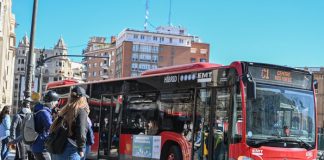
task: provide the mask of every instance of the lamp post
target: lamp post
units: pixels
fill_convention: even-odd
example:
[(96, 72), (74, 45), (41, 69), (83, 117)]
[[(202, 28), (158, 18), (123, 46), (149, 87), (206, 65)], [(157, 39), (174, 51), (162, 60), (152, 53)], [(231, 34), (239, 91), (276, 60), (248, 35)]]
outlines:
[[(27, 69), (25, 85), (25, 93), (24, 91), (25, 100), (30, 99), (31, 95), (32, 78), (34, 73), (34, 65), (33, 65), (35, 61), (34, 58), (34, 37), (36, 22), (36, 17), (38, 4), (38, 0), (34, 0), (33, 9), (32, 19), (31, 30), (30, 43), (28, 56), (27, 65)], [(30, 106), (30, 102), (28, 101), (26, 101), (26, 106)]]

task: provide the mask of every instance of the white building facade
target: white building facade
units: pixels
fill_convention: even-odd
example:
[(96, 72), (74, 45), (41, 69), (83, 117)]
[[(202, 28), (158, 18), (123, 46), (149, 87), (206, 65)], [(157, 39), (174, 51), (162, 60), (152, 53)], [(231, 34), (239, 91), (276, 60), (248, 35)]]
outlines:
[[(53, 58), (46, 61), (42, 69), (43, 76), (42, 81), (42, 86), (39, 86), (40, 84), (38, 80), (40, 73), (40, 68), (36, 68), (32, 86), (32, 91), (38, 92), (40, 87), (44, 93), (47, 83), (57, 81), (68, 79), (74, 79), (82, 82), (82, 71), (83, 67), (81, 63), (73, 62), (66, 56), (63, 56), (68, 54), (68, 49), (62, 37), (61, 37), (56, 44), (53, 49), (35, 49), (35, 57), (36, 61), (37, 61), (42, 53), (45, 59), (50, 57), (59, 55), (64, 55), (58, 57)], [(29, 44), (28, 37), (24, 36), (22, 40), (20, 41), (18, 46), (16, 50), (17, 56), (15, 63), (15, 76), (13, 98), (14, 99), (13, 106), (18, 109), (19, 103), (23, 98), (23, 92), (25, 88), (25, 77), (27, 66), (27, 57), (29, 49)]]
[(10, 0), (0, 0), (0, 98), (1, 96), (0, 103), (0, 109), (5, 105), (10, 105), (12, 104), (12, 100), (13, 84), (12, 82), (14, 78), (14, 66), (11, 64), (14, 64), (15, 58), (15, 24), (15, 17), (13, 13), (12, 12), (12, 1)]

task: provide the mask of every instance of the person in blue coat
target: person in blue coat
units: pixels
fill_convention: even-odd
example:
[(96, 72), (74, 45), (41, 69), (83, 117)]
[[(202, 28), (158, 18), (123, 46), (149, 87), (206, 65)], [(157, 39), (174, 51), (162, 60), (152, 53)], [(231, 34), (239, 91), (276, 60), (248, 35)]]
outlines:
[(1, 148), (1, 159), (4, 160), (8, 157), (9, 150), (8, 145), (9, 142), (10, 128), (11, 121), (10, 116), (10, 111), (11, 107), (9, 106), (4, 106), (0, 114), (0, 136), (2, 145)]
[(34, 113), (36, 113), (35, 117), (34, 115), (35, 121), (35, 129), (38, 134), (39, 134), (37, 138), (33, 144), (32, 145), (32, 151), (34, 155), (36, 160), (51, 160), (51, 158), (50, 154), (46, 149), (44, 145), (45, 141), (49, 134), (49, 130), (51, 125), (52, 125), (52, 108), (53, 108), (58, 104), (59, 96), (55, 91), (48, 91), (43, 98), (44, 104), (39, 103), (35, 105), (34, 109)]

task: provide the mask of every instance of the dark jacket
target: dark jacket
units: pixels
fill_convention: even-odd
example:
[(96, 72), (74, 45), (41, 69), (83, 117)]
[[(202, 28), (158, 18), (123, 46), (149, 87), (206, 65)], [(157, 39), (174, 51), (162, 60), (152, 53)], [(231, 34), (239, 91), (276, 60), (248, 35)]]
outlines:
[(73, 132), (71, 136), (69, 136), (69, 138), (75, 141), (77, 146), (76, 146), (79, 152), (83, 151), (83, 148), (84, 150), (87, 139), (87, 132), (88, 124), (87, 120), (88, 114), (84, 108), (80, 108), (82, 109), (79, 109), (75, 122), (72, 125), (72, 132)]
[[(38, 112), (37, 114), (35, 116), (35, 129), (36, 131), (39, 135), (36, 140), (32, 145), (32, 152), (34, 153), (38, 153), (45, 152), (46, 150), (44, 146), (44, 143), (49, 134), (49, 130), (51, 125), (52, 125), (52, 116), (51, 109), (47, 107), (42, 104), (37, 104), (34, 109), (34, 113)], [(41, 111), (39, 112), (37, 111)]]
[(16, 157), (14, 158), (23, 159), (24, 159), (26, 154), (26, 147), (22, 140), (21, 134), (21, 130), (22, 122), (25, 117), (27, 113), (23, 113), (25, 112), (22, 110), (20, 112), (15, 115), (14, 115), (13, 119), (11, 123), (10, 132), (10, 141), (11, 141), (16, 144)]

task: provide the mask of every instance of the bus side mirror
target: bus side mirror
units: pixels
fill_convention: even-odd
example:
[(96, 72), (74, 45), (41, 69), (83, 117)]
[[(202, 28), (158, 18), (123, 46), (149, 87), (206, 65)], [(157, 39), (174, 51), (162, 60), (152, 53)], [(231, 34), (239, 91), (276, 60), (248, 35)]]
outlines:
[(316, 80), (313, 81), (314, 89), (318, 89), (318, 81)]
[(252, 80), (248, 80), (247, 83), (247, 99), (250, 100), (255, 100), (256, 98), (256, 82)]

